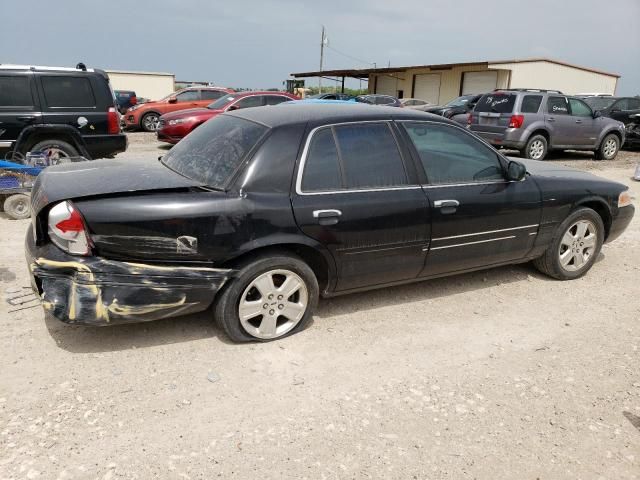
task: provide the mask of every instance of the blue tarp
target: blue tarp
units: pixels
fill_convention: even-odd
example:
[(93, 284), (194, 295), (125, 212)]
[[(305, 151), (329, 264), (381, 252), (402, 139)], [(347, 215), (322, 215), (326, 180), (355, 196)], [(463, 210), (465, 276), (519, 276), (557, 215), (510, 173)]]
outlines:
[(21, 164), (4, 160), (0, 160), (0, 174), (3, 171), (9, 171), (17, 173), (22, 173), (27, 175), (36, 176), (42, 171), (44, 167), (34, 167)]

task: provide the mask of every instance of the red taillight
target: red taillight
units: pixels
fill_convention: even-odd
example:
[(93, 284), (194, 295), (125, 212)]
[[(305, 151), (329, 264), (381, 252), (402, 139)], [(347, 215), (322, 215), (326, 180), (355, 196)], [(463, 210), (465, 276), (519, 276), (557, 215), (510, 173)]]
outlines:
[(132, 106), (137, 104), (137, 97), (134, 95), (130, 97), (130, 103)]
[(512, 128), (521, 128), (523, 124), (524, 120), (524, 116), (522, 115), (512, 115), (510, 119), (509, 126), (507, 127)]
[(109, 107), (107, 114), (107, 134), (116, 134), (120, 133), (119, 117), (115, 107)]
[(66, 201), (57, 204), (50, 210), (48, 220), (48, 231), (51, 241), (66, 252), (77, 255), (89, 255), (90, 251), (90, 240), (83, 217), (70, 201)]

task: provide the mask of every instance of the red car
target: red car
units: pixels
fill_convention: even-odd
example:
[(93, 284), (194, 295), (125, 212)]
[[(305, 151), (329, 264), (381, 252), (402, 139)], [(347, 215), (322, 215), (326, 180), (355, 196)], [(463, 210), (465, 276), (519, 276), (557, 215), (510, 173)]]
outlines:
[(159, 117), (166, 113), (179, 110), (196, 107), (204, 107), (213, 101), (233, 92), (231, 89), (216, 87), (189, 87), (173, 93), (158, 101), (150, 101), (143, 104), (135, 105), (127, 110), (124, 116), (125, 128), (134, 130), (141, 129), (145, 131), (152, 132), (157, 130)]
[(156, 134), (159, 141), (175, 144), (197, 127), (211, 118), (224, 112), (244, 108), (274, 105), (288, 101), (300, 99), (296, 96), (283, 92), (261, 91), (246, 92), (229, 94), (217, 100), (204, 108), (197, 108), (168, 113), (161, 116), (159, 120), (159, 127)]

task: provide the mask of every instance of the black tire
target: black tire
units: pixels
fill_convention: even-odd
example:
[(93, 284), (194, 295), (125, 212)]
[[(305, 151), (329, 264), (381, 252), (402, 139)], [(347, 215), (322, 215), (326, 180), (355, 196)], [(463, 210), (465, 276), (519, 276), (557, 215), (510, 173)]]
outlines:
[(29, 195), (23, 194), (14, 194), (6, 198), (3, 205), (4, 211), (10, 217), (17, 220), (26, 219), (30, 218), (31, 214), (30, 198)]
[(48, 139), (39, 142), (34, 145), (30, 148), (30, 151), (52, 151), (54, 155), (57, 154), (59, 158), (68, 157), (75, 157), (79, 156), (78, 150), (72, 145), (64, 141), (56, 139)]
[[(561, 223), (556, 232), (551, 243), (544, 254), (533, 262), (535, 267), (541, 272), (558, 280), (570, 280), (578, 278), (586, 274), (595, 262), (600, 252), (604, 239), (605, 228), (601, 217), (593, 210), (589, 208), (579, 208), (573, 212)], [(561, 255), (561, 246), (565, 234), (573, 230), (574, 225), (580, 221), (586, 221), (591, 223), (595, 229), (594, 247), (589, 253), (587, 261), (577, 270), (569, 270), (562, 265), (560, 257)], [(576, 248), (582, 248), (581, 244), (577, 243)], [(562, 245), (565, 252), (567, 252), (566, 246)], [(570, 250), (567, 254), (571, 255)]]
[(538, 160), (544, 160), (548, 152), (548, 143), (546, 138), (542, 135), (533, 135), (527, 142), (524, 149), (521, 152), (521, 156), (529, 159)]
[(597, 160), (613, 160), (617, 155), (620, 149), (620, 140), (617, 135), (613, 134), (609, 134), (604, 137), (599, 147), (594, 153)]
[[(140, 127), (143, 131), (150, 132), (155, 132), (158, 130), (157, 126), (160, 115), (156, 112), (149, 112), (141, 117), (140, 123)], [(155, 119), (155, 121), (152, 120)]]
[[(257, 257), (241, 263), (234, 268), (235, 275), (223, 288), (216, 298), (214, 305), (214, 315), (217, 322), (233, 342), (270, 341), (286, 337), (304, 329), (310, 321), (318, 302), (319, 290), (317, 279), (312, 269), (300, 258), (286, 252), (276, 252), (269, 255)], [(245, 292), (254, 280), (266, 273), (276, 270), (284, 270), (295, 273), (303, 282), (307, 293), (307, 306), (301, 319), (289, 330), (269, 338), (261, 338), (247, 331), (240, 320), (239, 311), (240, 302)], [(253, 322), (260, 322), (259, 326), (262, 326), (262, 315), (249, 320)], [(270, 306), (265, 309), (265, 316), (269, 311)], [(277, 304), (274, 308), (281, 307)], [(249, 290), (248, 295), (253, 291)]]

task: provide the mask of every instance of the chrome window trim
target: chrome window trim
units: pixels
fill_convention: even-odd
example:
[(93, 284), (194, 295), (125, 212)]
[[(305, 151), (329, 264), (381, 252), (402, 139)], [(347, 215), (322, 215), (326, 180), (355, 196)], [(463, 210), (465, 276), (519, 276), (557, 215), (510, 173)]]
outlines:
[(517, 238), (513, 235), (511, 236), (501, 237), (497, 238), (463, 243), (437, 247), (432, 247), (428, 250), (435, 250), (452, 248), (471, 245), (492, 242), (506, 240)]
[(311, 141), (318, 130), (338, 126), (371, 123), (379, 123), (386, 124), (389, 129), (396, 143), (399, 155), (403, 163), (403, 168), (408, 179), (409, 176), (404, 165), (405, 160), (402, 154), (401, 147), (391, 125), (394, 120), (384, 119), (370, 120), (343, 122), (327, 124), (316, 127), (309, 132), (302, 152), (301, 159), (296, 178), (295, 191), (297, 195), (320, 195), (350, 193), (360, 193), (401, 190), (418, 189), (423, 188), (419, 185), (415, 184), (392, 187), (387, 187), (356, 189), (332, 190), (313, 192), (304, 192), (301, 187), (304, 170), (309, 151)]
[[(540, 224), (532, 224), (528, 225), (508, 228), (488, 231), (458, 235), (445, 237), (433, 238), (432, 241), (440, 241), (458, 238), (462, 238), (466, 237), (482, 235), (494, 233), (498, 233), (524, 229), (538, 227)], [(535, 232), (530, 234), (530, 235), (535, 234)]]

